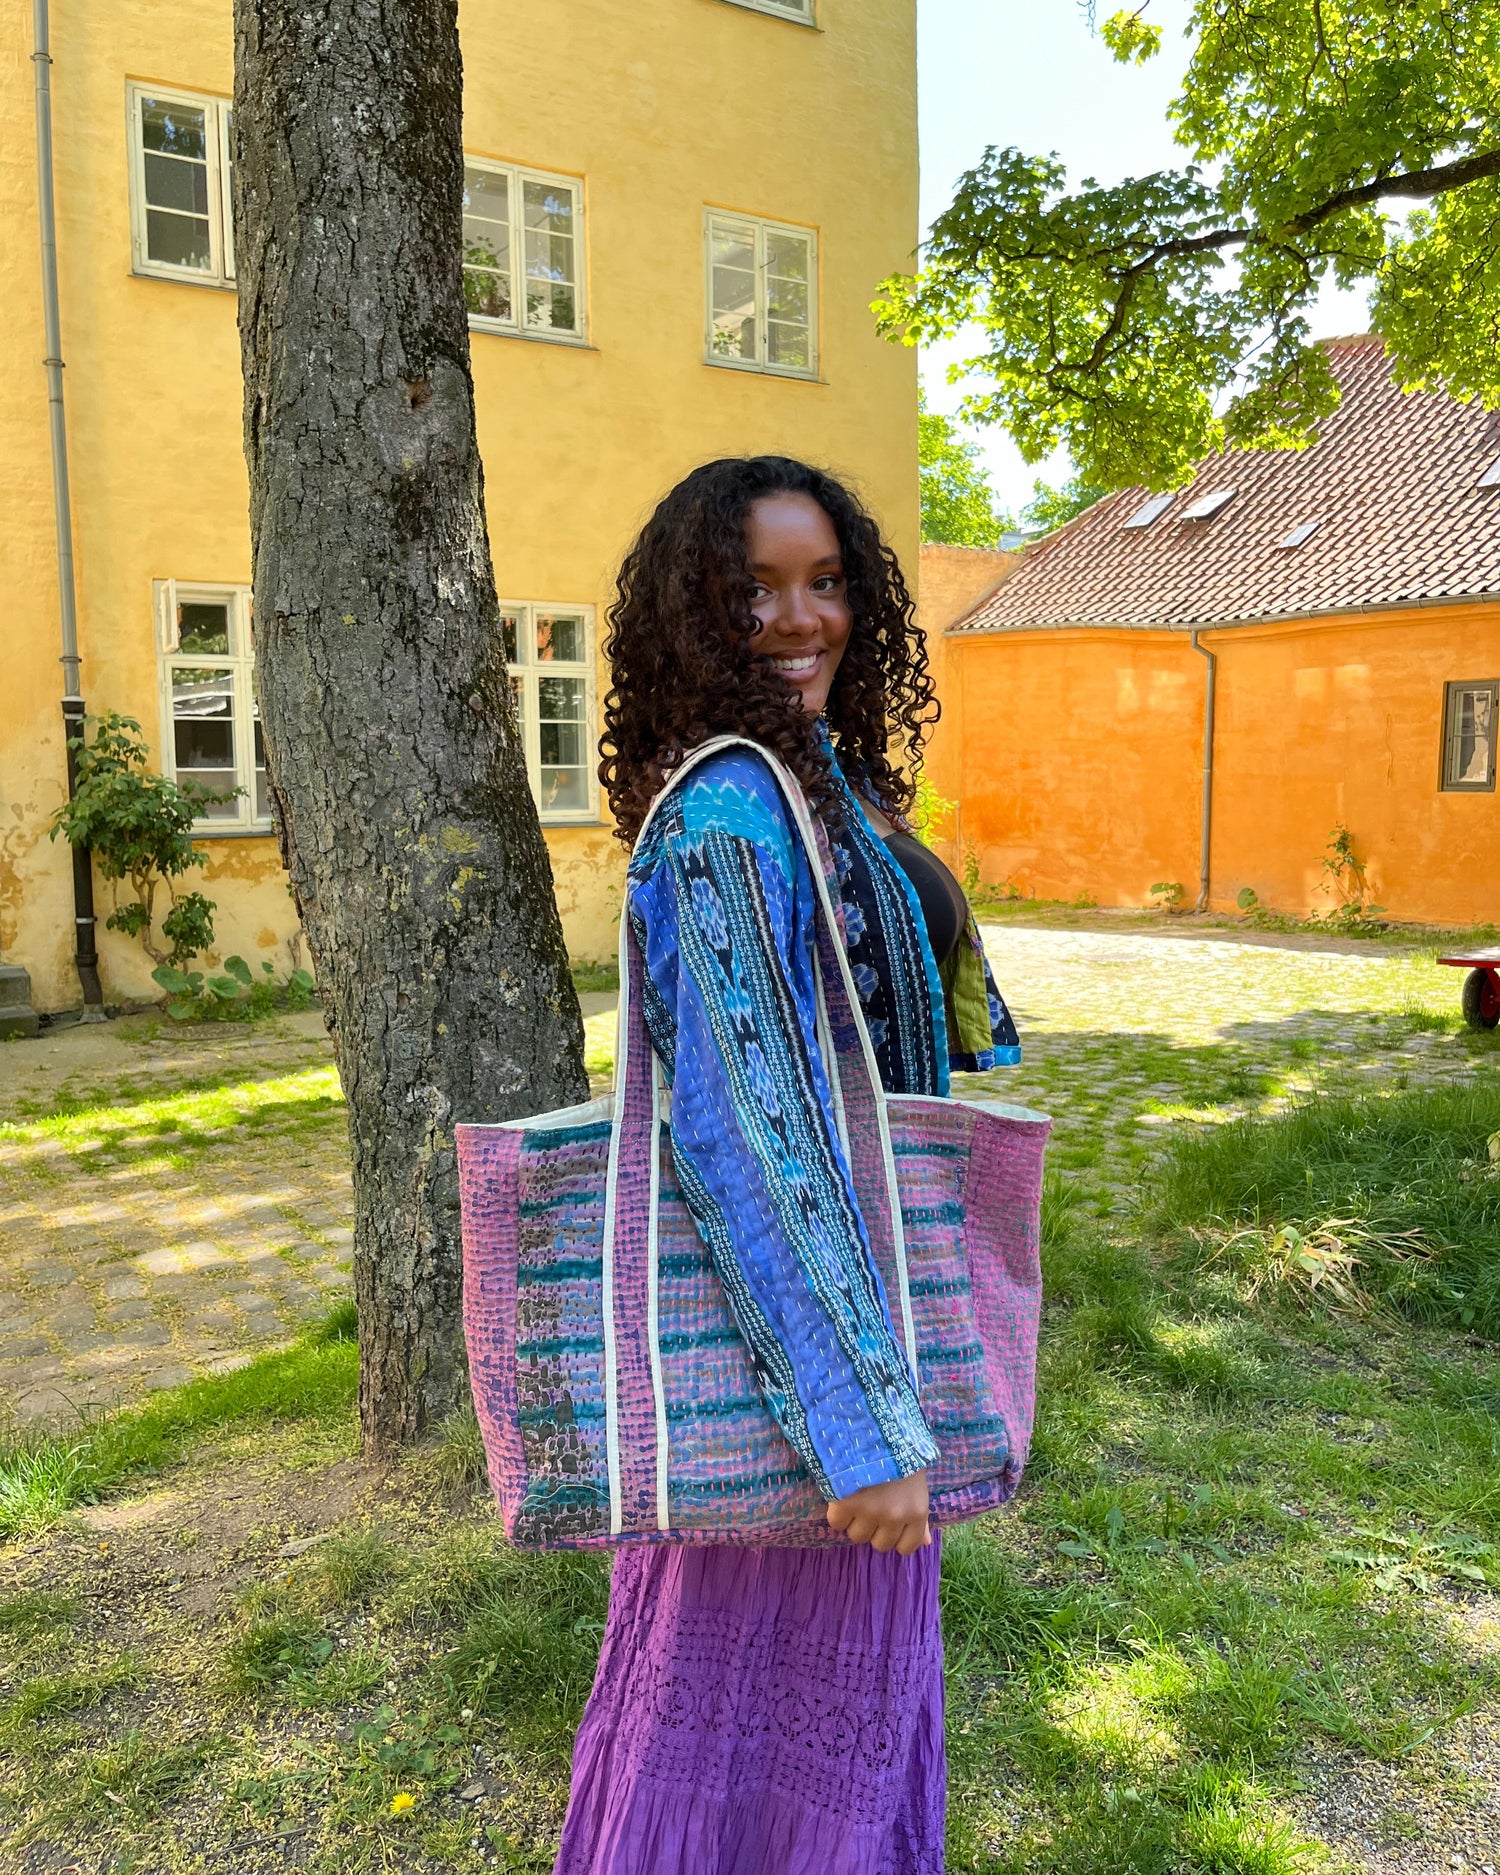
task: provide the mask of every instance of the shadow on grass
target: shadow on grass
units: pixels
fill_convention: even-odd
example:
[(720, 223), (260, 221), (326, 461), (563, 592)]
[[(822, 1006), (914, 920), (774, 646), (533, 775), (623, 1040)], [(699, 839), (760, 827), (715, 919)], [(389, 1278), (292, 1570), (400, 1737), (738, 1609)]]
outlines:
[(358, 1366), (353, 1303), (343, 1303), (290, 1349), (262, 1356), (227, 1374), (206, 1377), (161, 1393), (142, 1406), (83, 1421), (73, 1430), (21, 1434), (0, 1443), (0, 1540), (42, 1530), (79, 1505), (96, 1502), (144, 1474), (157, 1471), (176, 1460), (190, 1443), (224, 1427), (280, 1420), (337, 1419), (348, 1416), (357, 1398)]

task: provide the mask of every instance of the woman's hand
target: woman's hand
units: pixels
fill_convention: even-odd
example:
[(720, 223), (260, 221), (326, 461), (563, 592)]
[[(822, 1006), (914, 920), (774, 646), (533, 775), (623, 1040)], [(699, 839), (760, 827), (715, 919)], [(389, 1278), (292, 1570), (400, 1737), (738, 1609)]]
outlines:
[(930, 1544), (927, 1473), (923, 1470), (903, 1479), (866, 1487), (846, 1497), (828, 1503), (827, 1520), (832, 1529), (842, 1532), (852, 1544), (869, 1543), (874, 1550), (909, 1555)]

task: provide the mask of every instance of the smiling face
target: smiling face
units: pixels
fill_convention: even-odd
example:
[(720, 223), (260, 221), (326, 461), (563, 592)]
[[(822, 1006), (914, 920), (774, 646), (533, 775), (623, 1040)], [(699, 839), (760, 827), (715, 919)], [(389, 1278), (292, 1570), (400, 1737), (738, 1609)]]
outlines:
[(803, 708), (817, 715), (823, 710), (852, 628), (843, 560), (834, 526), (822, 506), (808, 494), (788, 493), (763, 497), (750, 505), (746, 523), (746, 556), (755, 584), (750, 607), (759, 625), (750, 643), (797, 691)]

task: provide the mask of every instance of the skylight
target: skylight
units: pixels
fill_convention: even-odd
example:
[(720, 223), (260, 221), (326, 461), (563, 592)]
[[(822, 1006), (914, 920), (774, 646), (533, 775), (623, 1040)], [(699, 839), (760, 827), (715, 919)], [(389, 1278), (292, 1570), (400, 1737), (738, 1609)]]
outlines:
[(1206, 519), (1217, 513), (1233, 499), (1237, 491), (1233, 488), (1217, 490), (1202, 496), (1185, 511), (1182, 518), (1185, 522)]
[(1289, 534), (1277, 544), (1280, 549), (1293, 549), (1301, 546), (1318, 530), (1322, 523), (1320, 517), (1299, 524), (1293, 528)]
[(1477, 487), (1493, 487), (1500, 486), (1500, 457), (1497, 457), (1483, 472), (1478, 480)]
[(1152, 497), (1123, 524), (1124, 529), (1135, 529), (1147, 527), (1164, 512), (1174, 499), (1173, 493), (1169, 492)]

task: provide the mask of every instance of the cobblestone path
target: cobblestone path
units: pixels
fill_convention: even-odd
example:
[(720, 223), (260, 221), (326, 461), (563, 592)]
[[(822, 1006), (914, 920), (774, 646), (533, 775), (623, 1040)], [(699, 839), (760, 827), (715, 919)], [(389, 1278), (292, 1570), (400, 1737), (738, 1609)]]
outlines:
[(1394, 951), (1390, 946), (1293, 937), (1250, 943), (1234, 935), (1119, 934), (1103, 931), (1021, 929), (986, 927), (985, 938), (995, 975), (1023, 1034), (1023, 1064), (962, 1081), (1050, 1112), (1055, 1122), (1050, 1164), (1078, 1178), (1101, 1213), (1120, 1208), (1174, 1126), (1221, 1122), (1241, 1115), (1272, 1113), (1313, 1094), (1418, 1086), (1500, 1072), (1500, 1038), (1466, 1031), (1458, 1014), (1461, 972), (1436, 965), (1431, 952)]
[[(150, 1017), (0, 1047), (0, 1412), (27, 1419), (91, 1407), (227, 1366), (285, 1338), (348, 1291), (351, 1230), (344, 1110), (320, 1019), (315, 1013), (251, 1027), (212, 1026), (185, 1032)], [(1313, 1090), (1409, 1084), (1500, 1070), (1496, 1040), (1459, 1031), (1457, 973), (1435, 967), (1429, 956), (1376, 946), (1306, 949), (1306, 939), (1254, 945), (1235, 940), (1005, 926), (986, 930), (997, 976), (1024, 1032), (1025, 1065), (982, 1078), (982, 1084), (1055, 1115), (1054, 1164), (1074, 1176), (1099, 1211), (1120, 1207), (1172, 1127), (1268, 1110)], [(607, 1073), (614, 1023), (601, 997), (587, 998), (591, 1069)]]

